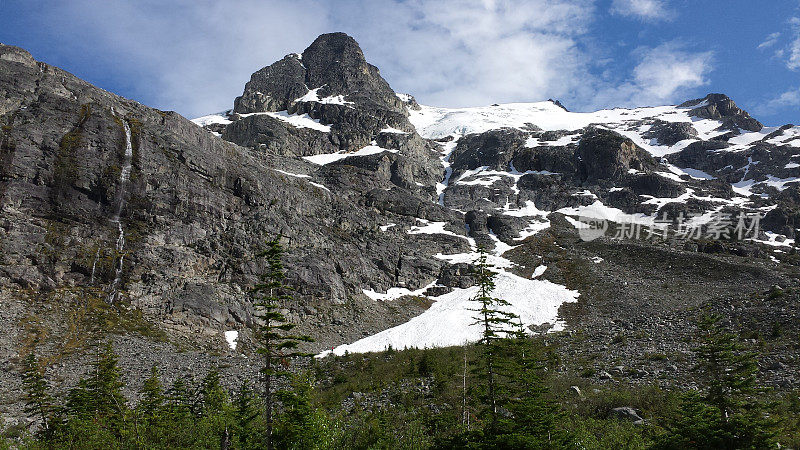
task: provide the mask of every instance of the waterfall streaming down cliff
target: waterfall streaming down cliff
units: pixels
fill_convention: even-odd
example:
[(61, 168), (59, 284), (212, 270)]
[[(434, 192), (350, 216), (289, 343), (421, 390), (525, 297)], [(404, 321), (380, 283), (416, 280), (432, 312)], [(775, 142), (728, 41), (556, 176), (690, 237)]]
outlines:
[(116, 251), (115, 272), (115, 277), (111, 285), (108, 301), (110, 304), (116, 299), (118, 292), (118, 286), (123, 272), (124, 256), (125, 235), (121, 217), (125, 202), (125, 196), (127, 185), (131, 170), (132, 164), (132, 153), (131, 130), (127, 121), (122, 120), (125, 134), (125, 148), (124, 161), (120, 175), (120, 184), (118, 192), (117, 208), (111, 221), (116, 223), (118, 228), (118, 237), (116, 241)]

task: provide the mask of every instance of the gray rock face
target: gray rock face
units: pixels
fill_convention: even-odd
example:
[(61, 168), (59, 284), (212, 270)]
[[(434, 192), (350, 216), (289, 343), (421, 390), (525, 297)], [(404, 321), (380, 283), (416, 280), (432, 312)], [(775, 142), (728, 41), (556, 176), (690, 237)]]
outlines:
[(234, 106), (234, 111), (238, 113), (248, 113), (268, 111), (277, 111), (286, 110), (294, 101), (307, 93), (309, 89), (306, 84), (306, 70), (299, 55), (294, 54), (286, 56), (281, 60), (252, 74), (250, 81), (246, 84), (243, 95), (235, 99)]
[(307, 156), (317, 154), (335, 153), (341, 148), (330, 140), (330, 134), (308, 128), (302, 128), (287, 126), (285, 122), (267, 115), (254, 115), (235, 121), (222, 129), (222, 138), (242, 146), (257, 148), (272, 154), (283, 156)]
[[(353, 38), (343, 33), (332, 33), (319, 36), (301, 55), (292, 54), (277, 62), (254, 73), (245, 87), (243, 95), (237, 98), (233, 110), (238, 113), (250, 113), (287, 110), (296, 103), (314, 103), (312, 99), (298, 100), (313, 89), (318, 99), (332, 99), (327, 102), (323, 100), (323, 105), (340, 106), (352, 104), (361, 110), (378, 110), (404, 117), (407, 113), (404, 105), (380, 74), (378, 69), (367, 62), (359, 46)], [(323, 112), (311, 108), (312, 117), (324, 116)], [(326, 119), (326, 123), (335, 121)]]
[[(266, 115), (243, 118), (224, 131), (234, 140), (246, 140), (253, 148), (241, 147), (212, 135), (174, 113), (155, 110), (102, 91), (56, 68), (35, 62), (24, 50), (0, 46), (0, 89), (2, 101), (0, 148), (0, 204), (3, 219), (0, 228), (0, 285), (5, 298), (23, 289), (64, 294), (86, 292), (107, 293), (115, 277), (115, 266), (123, 260), (119, 289), (123, 303), (135, 305), (145, 319), (170, 332), (202, 340), (230, 328), (242, 330), (244, 340), (252, 315), (246, 292), (260, 268), (251, 261), (252, 251), (267, 238), (281, 233), (285, 239), (290, 281), (296, 288), (295, 303), (286, 305), (290, 317), (318, 339), (316, 349), (351, 341), (420, 312), (412, 306), (389, 313), (385, 305), (366, 298), (361, 291), (367, 285), (380, 292), (392, 286), (421, 287), (438, 278), (442, 263), (431, 255), (463, 248), (462, 239), (413, 239), (404, 231), (421, 216), (459, 222), (461, 216), (436, 206), (434, 185), (443, 171), (429, 145), (414, 133), (374, 133), (373, 139), (393, 150), (324, 166), (313, 165), (295, 156), (336, 152), (340, 147), (321, 132), (292, 126)], [(119, 183), (126, 143), (123, 121), (130, 125), (133, 153), (129, 183)], [(124, 259), (117, 254), (118, 226), (112, 220), (120, 200), (125, 200), (119, 219), (125, 235)], [(370, 192), (395, 193), (392, 207), (374, 208), (379, 203)], [(379, 225), (396, 222), (398, 231), (381, 232)]]
[(406, 114), (403, 104), (380, 74), (378, 69), (367, 62), (357, 42), (351, 37), (343, 33), (331, 33), (321, 35), (303, 52), (302, 61), (307, 70), (306, 75), (307, 84), (311, 89), (319, 87), (318, 97), (343, 95), (346, 100), (371, 109), (383, 109), (402, 114)]

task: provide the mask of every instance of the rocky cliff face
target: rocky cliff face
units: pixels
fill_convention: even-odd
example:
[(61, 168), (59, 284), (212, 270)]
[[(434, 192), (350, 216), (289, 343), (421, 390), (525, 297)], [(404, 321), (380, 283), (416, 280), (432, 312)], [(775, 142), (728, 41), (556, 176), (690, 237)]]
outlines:
[[(29, 292), (57, 292), (76, 289), (87, 290), (104, 297), (118, 288), (122, 299), (160, 327), (180, 333), (200, 333), (224, 346), (220, 333), (225, 329), (247, 328), (252, 320), (245, 293), (258, 269), (251, 260), (253, 249), (267, 237), (282, 233), (287, 245), (292, 281), (297, 287), (297, 305), (287, 305), (293, 318), (320, 337), (321, 344), (356, 338), (414, 314), (415, 308), (390, 314), (361, 293), (366, 286), (379, 290), (407, 283), (413, 289), (436, 278), (441, 265), (402, 233), (381, 233), (379, 227), (389, 220), (413, 222), (406, 213), (420, 214), (436, 195), (432, 186), (439, 177), (428, 143), (415, 134), (373, 132), (375, 141), (394, 150), (320, 167), (307, 161), (235, 145), (215, 136), (174, 113), (155, 110), (97, 89), (58, 69), (37, 62), (21, 49), (4, 46), (0, 84), (3, 90), (2, 119), (2, 261), (0, 269), (4, 298), (29, 298)], [(119, 182), (125, 159), (126, 127), (130, 129), (131, 153), (130, 183)], [(455, 221), (457, 216), (433, 205), (428, 215)], [(120, 228), (113, 218), (121, 204), (120, 223), (126, 244), (119, 249)], [(120, 283), (112, 289), (118, 265), (122, 266)], [(365, 329), (353, 329), (354, 321), (365, 325)]]
[[(284, 306), (289, 317), (317, 339), (312, 350), (380, 350), (386, 345), (457, 345), (472, 336), (463, 330), (472, 283), (468, 270), (479, 244), (487, 247), (501, 271), (501, 285), (531, 327), (546, 323), (584, 332), (590, 341), (632, 361), (661, 345), (651, 339), (626, 338), (624, 348), (608, 348), (611, 334), (635, 328), (654, 333), (667, 351), (684, 352), (687, 314), (701, 307), (736, 309), (735, 317), (754, 319), (758, 328), (773, 322), (795, 331), (797, 311), (787, 296), (780, 307), (751, 302), (778, 284), (790, 294), (798, 279), (793, 239), (800, 216), (800, 128), (766, 128), (722, 94), (714, 94), (676, 106), (572, 114), (555, 101), (450, 110), (418, 105), (412, 97), (395, 93), (349, 35), (334, 33), (321, 36), (302, 53), (291, 55), (254, 73), (232, 110), (189, 121), (175, 113), (156, 110), (96, 88), (11, 46), (0, 46), (0, 297), (3, 308), (0, 354), (9, 366), (34, 347), (65, 368), (60, 374), (68, 378), (89, 343), (114, 334), (129, 370), (146, 370), (146, 362), (207, 365), (220, 356), (246, 373), (248, 361), (234, 355), (222, 335), (227, 329), (240, 331), (235, 354), (250, 353), (252, 313), (246, 294), (260, 268), (252, 257), (255, 248), (273, 235), (283, 235), (289, 279), (296, 290), (293, 302)], [(690, 218), (705, 233), (714, 213), (761, 215), (761, 230), (746, 241), (675, 238), (656, 240), (602, 238), (588, 243), (580, 240), (577, 218), (598, 213), (614, 221)], [(193, 355), (172, 359), (178, 347)], [(12, 391), (18, 378), (5, 370)], [(792, 379), (781, 370), (777, 379)]]

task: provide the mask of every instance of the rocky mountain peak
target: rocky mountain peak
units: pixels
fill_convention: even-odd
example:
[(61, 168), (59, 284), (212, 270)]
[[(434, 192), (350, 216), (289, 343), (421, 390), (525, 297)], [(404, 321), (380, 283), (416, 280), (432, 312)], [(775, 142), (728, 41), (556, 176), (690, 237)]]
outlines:
[(751, 117), (749, 113), (739, 108), (734, 101), (724, 94), (716, 93), (710, 93), (705, 98), (687, 101), (680, 105), (682, 107), (694, 107), (689, 114), (702, 118), (720, 120), (723, 122), (723, 127), (734, 130), (738, 128), (749, 131), (759, 131), (764, 127), (759, 121)]
[(254, 73), (245, 87), (243, 95), (235, 100), (234, 112), (245, 113), (288, 110), (297, 102), (314, 102), (358, 105), (397, 113), (405, 114), (405, 108), (389, 85), (381, 76), (378, 69), (367, 62), (359, 45), (352, 37), (344, 33), (339, 32), (320, 35), (301, 55), (292, 54)]

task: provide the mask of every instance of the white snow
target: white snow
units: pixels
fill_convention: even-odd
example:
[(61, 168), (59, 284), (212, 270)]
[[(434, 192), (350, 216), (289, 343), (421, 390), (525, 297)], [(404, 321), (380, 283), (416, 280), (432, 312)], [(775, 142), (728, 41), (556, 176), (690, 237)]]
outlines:
[(373, 300), (378, 301), (391, 301), (406, 296), (420, 296), (429, 288), (435, 285), (435, 281), (426, 286), (413, 291), (406, 288), (398, 287), (392, 287), (388, 289), (386, 293), (380, 293), (370, 290), (364, 289), (362, 290), (364, 294)]
[(761, 184), (774, 187), (779, 191), (783, 191), (787, 187), (786, 185), (790, 183), (800, 183), (800, 177), (780, 178), (775, 177), (772, 175), (768, 175), (766, 180), (762, 181), (756, 181), (751, 179), (743, 180), (737, 183), (732, 184), (733, 190), (741, 195), (745, 195), (748, 196), (753, 194), (751, 190), (753, 186)]
[[(689, 116), (692, 107), (664, 106), (624, 109), (601, 110), (592, 112), (569, 112), (549, 102), (515, 103), (469, 108), (446, 108), (423, 106), (418, 111), (410, 111), (410, 120), (420, 134), (428, 138), (438, 138), (453, 134), (462, 135), (509, 127), (526, 130), (531, 123), (546, 131), (559, 130), (575, 131), (591, 124), (613, 130), (630, 139), (654, 156), (658, 157), (677, 152), (699, 139), (707, 140), (728, 132), (720, 129), (720, 121)], [(654, 140), (644, 138), (644, 133), (649, 130), (654, 119), (670, 122), (689, 122), (698, 133), (698, 139), (687, 139), (670, 146), (660, 144)], [(739, 150), (761, 139), (777, 128), (766, 128), (760, 132), (746, 132), (729, 140), (733, 145), (730, 150)], [(768, 141), (772, 143), (800, 146), (800, 131), (797, 127), (784, 131), (783, 135)], [(546, 145), (566, 145), (574, 142), (575, 136), (565, 136), (556, 141), (547, 142), (533, 137), (527, 139), (526, 146), (531, 147)]]
[(357, 156), (364, 156), (387, 152), (396, 153), (399, 151), (395, 149), (387, 149), (374, 145), (370, 145), (354, 152), (345, 152), (341, 151), (336, 153), (328, 154), (322, 154), (302, 157), (306, 160), (317, 165), (326, 165), (347, 158)]
[[(476, 304), (472, 299), (476, 296), (478, 288), (474, 286), (466, 289), (455, 289), (451, 292), (437, 297), (431, 297), (435, 301), (429, 309), (405, 323), (349, 344), (343, 345), (317, 355), (321, 358), (330, 354), (342, 355), (346, 352), (369, 352), (382, 351), (390, 347), (398, 349), (413, 347), (422, 348), (459, 345), (480, 340), (482, 328), (474, 322)], [(508, 311), (517, 314), (525, 327), (547, 323), (552, 324), (552, 330), (563, 330), (563, 323), (558, 321), (558, 309), (562, 303), (576, 301), (580, 293), (545, 280), (523, 278), (507, 270), (515, 264), (501, 255), (514, 247), (500, 241), (494, 234), (489, 233), (495, 244), (495, 250), (487, 255), (487, 261), (498, 272), (495, 278), (495, 288), (491, 294), (509, 302)], [(434, 222), (418, 219), (420, 226), (412, 227), (408, 234), (437, 233), (459, 236), (467, 240), (473, 250), (468, 253), (446, 255), (438, 254), (434, 257), (453, 263), (472, 263), (479, 257), (474, 239), (456, 234), (444, 229), (446, 222)], [(412, 292), (404, 288), (390, 288), (385, 295), (364, 289), (365, 294), (376, 300), (390, 300), (405, 295), (418, 295), (432, 285)], [(534, 277), (542, 276), (547, 266), (538, 266), (534, 272)], [(541, 230), (543, 222), (535, 222)]]
[(340, 95), (332, 96), (321, 98), (318, 97), (318, 91), (322, 88), (310, 89), (305, 95), (301, 97), (296, 99), (295, 102), (316, 102), (325, 104), (329, 104), (350, 105), (355, 103), (344, 100), (344, 96)]
[(776, 247), (791, 247), (795, 244), (795, 239), (787, 238), (783, 235), (778, 234), (773, 232), (767, 231), (765, 234), (767, 238), (766, 240), (762, 239), (752, 238), (748, 240)]
[[(397, 349), (454, 346), (479, 340), (481, 336), (481, 328), (475, 322), (473, 309), (478, 306), (472, 299), (477, 295), (478, 287), (472, 287), (464, 289), (456, 289), (450, 293), (439, 296), (429, 309), (405, 323), (349, 344), (339, 346), (332, 350), (321, 353), (320, 358), (332, 353), (340, 356), (346, 352), (357, 353), (383, 351), (390, 347)], [(527, 326), (548, 323), (555, 325), (555, 330), (564, 326), (557, 322), (559, 306), (564, 303), (577, 301), (579, 293), (545, 280), (534, 280), (523, 278), (508, 272), (500, 272), (495, 279), (495, 288), (492, 295), (502, 298), (510, 303), (508, 310), (518, 314), (523, 326)]]
[[(284, 111), (277, 112), (262, 112), (242, 114), (239, 116), (246, 117), (257, 115), (267, 115), (285, 122), (295, 127), (302, 128), (309, 128), (324, 132), (330, 132), (330, 127), (326, 125), (321, 124), (319, 120), (311, 118), (308, 114), (296, 115), (291, 115)], [(191, 120), (192, 122), (201, 127), (212, 124), (221, 124), (226, 125), (233, 122), (227, 116), (230, 110), (199, 117)]]
[(319, 183), (313, 182), (309, 182), (309, 184), (322, 189), (326, 191), (330, 192), (330, 189), (327, 187)]
[(703, 171), (697, 169), (687, 168), (679, 169), (691, 177), (695, 179), (702, 179), (711, 180), (717, 178)]
[(278, 112), (261, 112), (257, 113), (241, 114), (242, 117), (248, 117), (254, 115), (266, 115), (278, 119), (298, 128), (308, 128), (323, 132), (330, 132), (330, 126), (321, 124), (319, 120), (311, 118), (308, 114), (296, 115), (291, 115), (284, 111)]
[(390, 126), (388, 126), (380, 130), (381, 133), (385, 133), (404, 134), (408, 134), (408, 132), (394, 128)]
[(673, 172), (654, 172), (657, 174), (664, 177), (680, 183), (686, 183), (687, 181), (683, 179), (677, 174)]
[[(288, 172), (282, 170), (276, 169), (271, 169), (277, 172), (288, 176), (297, 178), (306, 179), (311, 178), (311, 176), (306, 174), (300, 174)], [(308, 183), (314, 186), (330, 192), (330, 189), (323, 185), (312, 181), (308, 181)]]
[[(566, 216), (575, 216), (583, 218), (596, 219), (603, 219), (610, 222), (621, 223), (637, 223), (641, 224), (652, 225), (655, 220), (651, 217), (640, 213), (634, 214), (628, 214), (617, 208), (609, 207), (604, 204), (598, 200), (587, 206), (561, 208), (557, 212), (564, 214)], [(582, 225), (586, 225), (581, 222), (577, 222)], [(574, 225), (577, 223), (569, 221)], [(579, 225), (575, 228), (582, 228)]]
[(546, 265), (540, 265), (535, 268), (535, 269), (532, 275), (532, 278), (537, 278), (543, 274), (546, 271), (547, 267)]
[(396, 93), (396, 96), (403, 102), (409, 102), (413, 98), (410, 94), (400, 93)]
[(227, 111), (217, 113), (199, 117), (191, 120), (194, 123), (201, 127), (212, 124), (221, 124), (226, 125), (232, 122), (226, 117)]
[(224, 332), (225, 340), (227, 341), (228, 345), (231, 350), (236, 350), (238, 337), (239, 333), (237, 330), (230, 330)]
[(282, 170), (276, 169), (273, 168), (274, 171), (288, 176), (299, 178), (310, 178), (310, 175), (304, 174), (300, 174), (288, 172)]
[(520, 232), (520, 236), (514, 240), (516, 241), (522, 241), (536, 234), (540, 231), (544, 230), (550, 227), (550, 220), (542, 219), (540, 220), (536, 220), (532, 222), (524, 229)]
[(384, 225), (379, 227), (381, 231), (385, 232), (389, 230), (388, 229), (393, 227), (397, 225), (394, 223), (390, 223), (386, 225)]
[(418, 218), (417, 220), (421, 225), (412, 226), (407, 232), (409, 234), (442, 234), (454, 236), (467, 240), (472, 245), (474, 245), (474, 241), (472, 238), (462, 235), (453, 232), (445, 229), (447, 222), (431, 222), (427, 220)]
[(445, 174), (443, 180), (436, 185), (438, 199), (438, 203), (442, 206), (444, 206), (444, 193), (450, 182), (453, 171), (449, 159), (456, 147), (459, 137), (453, 136), (454, 139), (441, 145), (440, 160), (442, 165), (445, 170)]
[(516, 217), (541, 216), (545, 216), (549, 213), (538, 209), (535, 205), (533, 201), (527, 200), (524, 206), (517, 209), (511, 209), (511, 205), (506, 204), (504, 209), (502, 213), (504, 215)]

